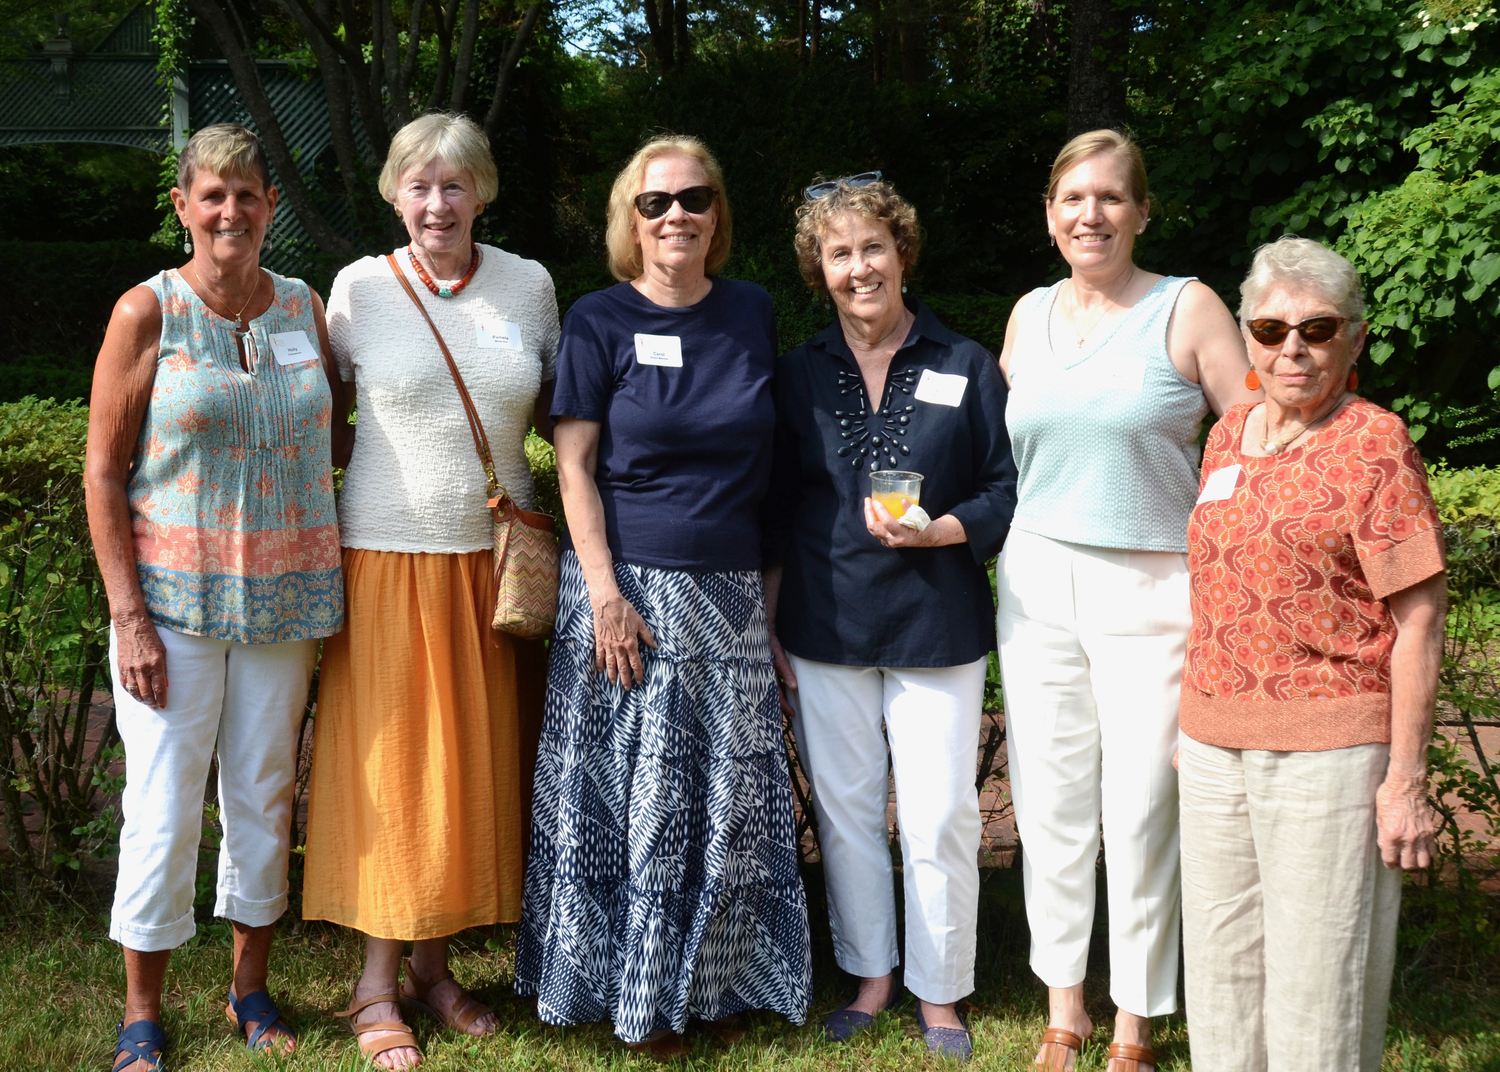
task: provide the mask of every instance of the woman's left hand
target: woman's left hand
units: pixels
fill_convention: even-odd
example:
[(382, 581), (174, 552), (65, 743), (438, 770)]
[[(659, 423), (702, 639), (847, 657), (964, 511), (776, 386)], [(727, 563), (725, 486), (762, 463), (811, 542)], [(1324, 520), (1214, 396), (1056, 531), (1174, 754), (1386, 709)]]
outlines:
[(1376, 794), (1377, 841), (1386, 867), (1408, 870), (1423, 870), (1429, 867), (1436, 854), (1434, 816), (1428, 799), (1425, 772), (1419, 775), (1404, 774), (1391, 769)]
[(936, 521), (921, 531), (904, 526), (883, 505), (868, 496), (864, 500), (864, 513), (868, 531), (886, 547), (894, 549), (914, 548), (934, 546)]

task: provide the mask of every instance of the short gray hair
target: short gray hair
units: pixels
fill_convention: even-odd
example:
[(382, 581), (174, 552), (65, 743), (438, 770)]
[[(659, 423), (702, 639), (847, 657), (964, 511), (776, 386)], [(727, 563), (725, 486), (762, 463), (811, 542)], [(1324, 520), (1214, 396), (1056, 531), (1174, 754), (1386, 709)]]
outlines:
[(1278, 287), (1315, 291), (1334, 305), (1340, 315), (1349, 318), (1351, 331), (1365, 320), (1366, 302), (1357, 271), (1348, 259), (1319, 242), (1291, 235), (1285, 235), (1275, 241), (1262, 245), (1256, 250), (1250, 270), (1240, 287), (1241, 297), (1239, 316), (1242, 327), (1269, 290)]
[(378, 182), (379, 193), (387, 201), (395, 205), (402, 176), (411, 169), (423, 167), (437, 158), (449, 165), (469, 173), (475, 184), (475, 191), (481, 203), (493, 202), (498, 190), (498, 176), (487, 138), (478, 124), (466, 116), (447, 113), (432, 113), (414, 119), (399, 130), (392, 140)]

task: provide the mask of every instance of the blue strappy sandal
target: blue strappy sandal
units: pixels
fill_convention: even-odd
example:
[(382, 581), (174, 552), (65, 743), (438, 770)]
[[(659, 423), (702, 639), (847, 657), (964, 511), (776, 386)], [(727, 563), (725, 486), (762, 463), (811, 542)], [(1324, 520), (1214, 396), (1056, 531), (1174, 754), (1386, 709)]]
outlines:
[(297, 1036), (267, 991), (257, 991), (236, 1000), (231, 987), (228, 996), (228, 1016), (237, 1031), (245, 1033), (246, 1029), (243, 1025), (252, 1021), (257, 1025), (254, 1031), (248, 1033), (246, 1045), (251, 1052), (269, 1050), (277, 1044), (274, 1038), (265, 1038), (267, 1030), (278, 1025), (295, 1043)]
[(164, 1059), (167, 1046), (167, 1040), (161, 1024), (155, 1021), (139, 1020), (126, 1027), (122, 1021), (117, 1027), (117, 1041), (112, 1072), (133, 1068), (136, 1062), (144, 1061), (153, 1072), (162, 1072), (165, 1068)]

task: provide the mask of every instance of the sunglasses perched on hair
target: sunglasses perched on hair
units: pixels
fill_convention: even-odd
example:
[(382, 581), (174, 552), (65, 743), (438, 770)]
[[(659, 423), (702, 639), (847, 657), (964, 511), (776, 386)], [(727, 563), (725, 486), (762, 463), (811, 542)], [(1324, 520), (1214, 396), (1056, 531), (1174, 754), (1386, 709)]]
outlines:
[(831, 194), (841, 185), (846, 185), (852, 188), (859, 188), (881, 181), (883, 177), (882, 171), (876, 170), (812, 184), (803, 190), (806, 201), (815, 201)]
[(1349, 322), (1348, 318), (1336, 316), (1320, 316), (1307, 319), (1297, 324), (1290, 324), (1282, 320), (1270, 318), (1260, 318), (1249, 320), (1246, 325), (1252, 337), (1261, 345), (1274, 346), (1281, 345), (1292, 331), (1296, 331), (1306, 343), (1315, 345), (1328, 343), (1335, 337), (1341, 325)]
[(655, 220), (666, 214), (674, 201), (680, 204), (685, 211), (691, 214), (705, 213), (715, 201), (716, 193), (713, 187), (702, 185), (685, 188), (674, 193), (661, 191), (647, 191), (636, 196), (633, 201), (638, 213), (647, 220)]

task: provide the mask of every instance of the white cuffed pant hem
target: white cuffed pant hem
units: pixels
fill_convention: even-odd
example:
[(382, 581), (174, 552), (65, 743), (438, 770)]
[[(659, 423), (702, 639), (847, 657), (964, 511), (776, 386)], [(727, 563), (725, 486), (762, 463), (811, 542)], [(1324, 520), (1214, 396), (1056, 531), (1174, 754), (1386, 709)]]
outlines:
[(289, 900), (287, 893), (262, 901), (249, 900), (226, 891), (219, 890), (213, 915), (250, 927), (266, 926), (276, 922), (286, 911)]
[(112, 919), (109, 934), (110, 939), (131, 950), (146, 953), (174, 949), (193, 938), (196, 933), (196, 926), (193, 914), (189, 913), (170, 923), (156, 926), (145, 926), (126, 924), (117, 919)]

